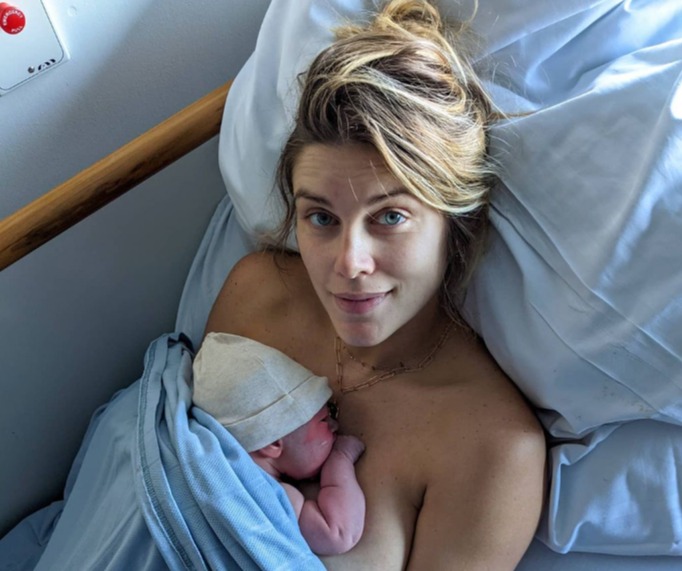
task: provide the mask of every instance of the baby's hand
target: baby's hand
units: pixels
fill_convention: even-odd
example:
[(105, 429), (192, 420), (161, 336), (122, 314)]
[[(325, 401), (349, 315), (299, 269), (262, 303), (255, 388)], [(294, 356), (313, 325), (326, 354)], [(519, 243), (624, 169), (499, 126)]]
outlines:
[(365, 447), (364, 443), (356, 437), (351, 435), (337, 435), (337, 437), (333, 447), (333, 450), (343, 454), (353, 463), (355, 463), (364, 451)]

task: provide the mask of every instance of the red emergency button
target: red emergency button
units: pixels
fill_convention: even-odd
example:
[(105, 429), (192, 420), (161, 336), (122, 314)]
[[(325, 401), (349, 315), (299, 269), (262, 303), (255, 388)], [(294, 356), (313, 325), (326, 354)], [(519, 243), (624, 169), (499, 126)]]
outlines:
[(24, 29), (26, 21), (24, 13), (17, 8), (6, 3), (0, 3), (0, 28), (5, 32), (11, 34), (18, 34)]

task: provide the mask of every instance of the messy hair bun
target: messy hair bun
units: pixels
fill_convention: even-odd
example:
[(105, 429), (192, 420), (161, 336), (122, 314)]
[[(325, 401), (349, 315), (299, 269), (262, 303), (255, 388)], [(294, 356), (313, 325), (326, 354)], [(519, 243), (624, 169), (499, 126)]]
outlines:
[(444, 213), (450, 220), (450, 248), (447, 274), (444, 278), (444, 306), (456, 314), (455, 304), (467, 281), (482, 247), (486, 227), (488, 194), (493, 172), (488, 151), (488, 129), (495, 117), (492, 104), (462, 47), (463, 24), (446, 26), (436, 8), (426, 0), (390, 0), (367, 25), (347, 25), (337, 29), (337, 40), (317, 56), (303, 78), (302, 92), (294, 129), (284, 147), (278, 170), (278, 184), (288, 207), (283, 232), (291, 231), (295, 217), (292, 195), (293, 167), (302, 148), (315, 143), (335, 145), (353, 142), (369, 143), (380, 153), (388, 168), (407, 190), (426, 204)]

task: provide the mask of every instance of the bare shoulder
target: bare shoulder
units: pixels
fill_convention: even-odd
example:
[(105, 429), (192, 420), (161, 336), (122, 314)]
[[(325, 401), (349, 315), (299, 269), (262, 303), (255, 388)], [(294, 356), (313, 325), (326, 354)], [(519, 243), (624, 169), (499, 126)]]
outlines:
[(275, 291), (286, 285), (287, 280), (296, 279), (304, 270), (300, 256), (294, 253), (278, 253), (270, 251), (259, 251), (247, 255), (237, 262), (227, 277), (223, 290), (240, 292), (245, 291), (253, 291), (254, 286), (259, 291)]
[[(486, 491), (493, 497), (498, 493), (503, 496), (510, 490), (515, 490), (520, 495), (526, 494), (530, 505), (540, 506), (544, 485), (546, 450), (546, 438), (542, 427), (532, 407), (518, 388), (499, 366), (487, 350), (483, 342), (472, 334), (459, 340), (454, 362), (446, 363), (447, 370), (456, 370), (455, 361), (460, 363), (461, 379), (449, 387), (442, 406), (457, 410), (457, 414), (449, 414), (441, 408), (441, 417), (445, 419), (441, 425), (449, 435), (462, 437), (464, 443), (457, 449), (461, 455), (447, 454), (448, 444), (442, 443), (439, 467), (433, 475), (447, 486), (454, 472), (460, 477), (461, 490), (469, 489), (473, 493), (487, 481), (493, 487)], [(495, 476), (489, 480), (482, 474)]]
[(533, 442), (538, 441), (544, 446), (544, 434), (532, 408), (519, 389), (500, 367), (488, 351), (481, 339), (472, 333), (464, 333), (459, 339), (455, 340), (456, 346), (450, 353), (450, 362), (445, 362), (446, 370), (461, 370), (461, 381), (466, 385), (466, 393), (470, 398), (468, 402), (474, 416), (482, 424), (477, 428), (482, 429), (480, 434), (490, 440), (492, 444), (500, 442), (503, 447), (511, 444), (510, 440), (518, 439), (522, 442), (529, 440)]
[[(546, 444), (543, 431), (532, 409), (512, 382), (496, 364), (479, 341), (472, 344), (465, 343), (469, 350), (464, 359), (459, 352), (463, 380), (448, 386), (439, 413), (439, 431), (432, 440), (441, 437), (430, 458), (424, 501), (419, 519), (409, 569), (447, 569), (450, 561), (459, 560), (462, 568), (510, 570), (514, 568), (530, 542), (537, 526), (544, 497), (544, 488)], [(442, 408), (446, 406), (455, 411), (448, 414)]]
[(296, 299), (310, 286), (306, 273), (299, 256), (292, 254), (276, 254), (272, 252), (255, 252), (244, 257), (233, 267), (216, 299), (208, 319), (206, 331), (214, 331), (227, 332), (257, 338), (252, 332), (262, 332), (265, 321), (286, 317), (285, 313), (291, 311)]
[(304, 504), (305, 503), (305, 499), (303, 495), (297, 488), (290, 484), (285, 482), (280, 482), (287, 495), (287, 496), (291, 503), (295, 514), (297, 518), (299, 518)]

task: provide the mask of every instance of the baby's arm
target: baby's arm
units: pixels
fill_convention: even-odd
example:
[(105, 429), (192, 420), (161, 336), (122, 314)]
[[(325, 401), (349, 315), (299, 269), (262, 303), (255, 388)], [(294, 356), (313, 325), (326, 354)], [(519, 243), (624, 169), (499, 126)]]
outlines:
[(320, 476), (320, 489), (317, 500), (305, 500), (299, 518), (299, 526), (304, 537), (313, 551), (319, 555), (332, 555), (346, 552), (356, 545), (363, 533), (365, 513), (365, 498), (356, 478), (354, 464), (365, 449), (364, 444), (355, 437), (347, 435), (339, 435), (329, 456), (322, 468)]

